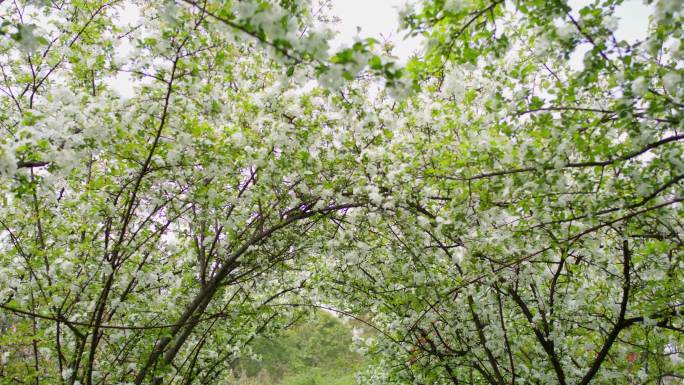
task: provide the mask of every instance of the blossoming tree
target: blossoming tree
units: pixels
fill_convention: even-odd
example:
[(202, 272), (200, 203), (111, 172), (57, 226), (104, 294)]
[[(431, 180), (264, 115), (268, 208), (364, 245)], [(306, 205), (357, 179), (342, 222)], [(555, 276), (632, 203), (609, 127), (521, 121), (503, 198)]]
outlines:
[[(0, 378), (4, 383), (161, 384), (220, 383), (230, 376), (233, 364), (256, 335), (276, 333), (313, 308), (321, 306), (364, 321), (379, 333), (359, 346), (377, 361), (359, 383), (581, 384), (598, 383), (661, 383), (684, 375), (678, 354), (682, 343), (682, 205), (683, 9), (681, 0), (656, 1), (647, 39), (631, 44), (614, 38), (616, 0), (593, 3), (575, 11), (564, 1), (425, 0), (400, 12), (406, 32), (425, 37), (425, 50), (401, 67), (371, 38), (335, 53), (329, 50), (328, 1), (180, 1), (117, 1), (13, 2), (2, 7), (0, 176), (3, 201), (0, 222)], [(111, 85), (125, 76), (133, 86), (133, 97), (121, 97)], [(581, 70), (566, 63), (578, 47), (587, 47)], [(120, 14), (133, 10), (140, 15), (128, 26)]]

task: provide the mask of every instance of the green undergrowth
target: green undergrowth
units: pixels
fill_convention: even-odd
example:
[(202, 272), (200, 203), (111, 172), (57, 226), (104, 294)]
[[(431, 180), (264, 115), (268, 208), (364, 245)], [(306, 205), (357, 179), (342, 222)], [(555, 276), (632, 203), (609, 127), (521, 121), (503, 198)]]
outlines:
[(348, 385), (356, 384), (355, 373), (365, 367), (366, 362), (363, 356), (351, 350), (353, 324), (345, 322), (334, 316), (325, 312), (318, 312), (311, 318), (301, 321), (278, 336), (270, 338), (257, 338), (253, 344), (253, 350), (259, 356), (260, 360), (245, 359), (236, 364), (237, 379), (231, 385)]

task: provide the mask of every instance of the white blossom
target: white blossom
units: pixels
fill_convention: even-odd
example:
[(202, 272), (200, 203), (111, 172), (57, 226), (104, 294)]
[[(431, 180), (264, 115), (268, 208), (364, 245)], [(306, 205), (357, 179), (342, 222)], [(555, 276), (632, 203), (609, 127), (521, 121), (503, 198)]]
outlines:
[(636, 79), (632, 82), (631, 89), (633, 93), (637, 96), (642, 97), (647, 93), (648, 89), (648, 83), (647, 79), (642, 76)]
[(681, 86), (681, 74), (674, 72), (669, 72), (662, 77), (663, 86), (670, 94), (677, 95)]

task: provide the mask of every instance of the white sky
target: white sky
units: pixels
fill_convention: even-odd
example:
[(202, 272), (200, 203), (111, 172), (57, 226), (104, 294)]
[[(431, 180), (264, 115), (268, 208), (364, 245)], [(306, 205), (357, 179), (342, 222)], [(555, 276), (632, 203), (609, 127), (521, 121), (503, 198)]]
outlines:
[[(357, 27), (361, 28), (360, 36), (381, 38), (379, 36), (389, 37), (395, 44), (395, 55), (403, 59), (409, 57), (415, 50), (419, 49), (419, 43), (417, 39), (402, 41), (403, 34), (398, 32), (398, 10), (407, 0), (333, 0), (333, 13), (340, 17), (341, 21), (337, 27), (341, 34), (332, 42), (333, 49), (340, 44), (351, 44), (357, 34)], [(644, 5), (641, 0), (626, 0), (616, 11), (616, 15), (619, 19), (619, 26), (616, 32), (616, 38), (633, 42), (646, 36), (648, 17), (652, 12), (651, 7)], [(570, 0), (570, 5), (575, 11), (592, 2), (591, 0)], [(578, 63), (581, 67), (581, 56)]]
[[(381, 41), (388, 38), (396, 45), (393, 53), (403, 61), (420, 49), (419, 39), (403, 40), (404, 33), (398, 32), (398, 10), (407, 0), (333, 0), (333, 13), (342, 19), (336, 28), (340, 33), (332, 43), (333, 52), (341, 46), (348, 46), (353, 44), (355, 37), (373, 37)], [(626, 0), (616, 11), (616, 15), (619, 19), (618, 29), (615, 34), (618, 40), (626, 40), (631, 43), (646, 36), (648, 16), (652, 14), (651, 6), (645, 6), (641, 0)], [(125, 97), (131, 97), (133, 92), (130, 82), (125, 75), (111, 80), (110, 84)], [(581, 69), (583, 56), (587, 47), (580, 47), (572, 56), (570, 62), (572, 67)], [(592, 2), (591, 0), (570, 0), (570, 4), (575, 11)], [(125, 10), (122, 19), (132, 19), (133, 15), (127, 15)]]
[(399, 20), (398, 15), (399, 9), (407, 0), (333, 0), (333, 13), (341, 18), (341, 22), (335, 27), (341, 32), (332, 43), (332, 47), (337, 49), (339, 45), (350, 45), (357, 34), (357, 27), (362, 28), (358, 36), (365, 37), (374, 37), (382, 42), (384, 36), (396, 44), (394, 54), (403, 59), (408, 58), (414, 51), (419, 49), (419, 41), (415, 39), (408, 41), (402, 41), (404, 33), (398, 33)]

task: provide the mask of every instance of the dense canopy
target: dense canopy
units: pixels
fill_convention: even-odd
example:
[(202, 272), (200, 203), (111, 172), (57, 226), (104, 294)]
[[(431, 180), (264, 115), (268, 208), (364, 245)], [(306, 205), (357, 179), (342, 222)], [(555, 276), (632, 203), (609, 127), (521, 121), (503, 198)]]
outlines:
[[(665, 384), (684, 379), (684, 306), (684, 1), (646, 1), (653, 11), (645, 39), (630, 43), (616, 38), (618, 0), (595, 0), (579, 7), (565, 0), (425, 0), (412, 2), (399, 12), (403, 33), (424, 38), (423, 49), (404, 63), (392, 56), (391, 45), (368, 37), (336, 52), (329, 47), (334, 25), (329, 0), (77, 0), (0, 2), (0, 384), (229, 384), (237, 358), (251, 356), (254, 337), (276, 334), (319, 307), (364, 323), (371, 332), (354, 345), (373, 362), (357, 379), (359, 384)], [(567, 64), (576, 52), (584, 52), (581, 68)], [(115, 85), (125, 81), (134, 95), (122, 96)]]

